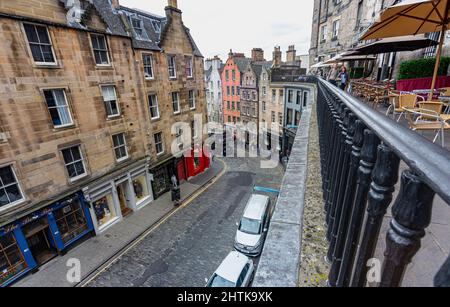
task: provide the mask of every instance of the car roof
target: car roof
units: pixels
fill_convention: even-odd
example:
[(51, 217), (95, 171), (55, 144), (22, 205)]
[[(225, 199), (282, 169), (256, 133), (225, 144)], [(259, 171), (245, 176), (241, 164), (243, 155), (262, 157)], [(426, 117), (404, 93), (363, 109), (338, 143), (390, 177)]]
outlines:
[(215, 273), (220, 276), (232, 282), (236, 282), (238, 279), (244, 267), (250, 258), (236, 251), (232, 251), (222, 262), (218, 269), (217, 269)]
[(264, 214), (269, 197), (268, 197), (264, 195), (257, 194), (253, 194), (249, 200), (245, 209), (243, 217), (251, 219), (256, 219), (256, 220), (260, 219), (263, 215)]

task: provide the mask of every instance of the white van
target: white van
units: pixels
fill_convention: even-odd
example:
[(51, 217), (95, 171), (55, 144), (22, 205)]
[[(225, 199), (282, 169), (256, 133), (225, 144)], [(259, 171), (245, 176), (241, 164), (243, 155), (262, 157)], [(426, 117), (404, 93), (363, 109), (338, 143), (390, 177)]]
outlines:
[(237, 234), (236, 234), (234, 247), (238, 251), (249, 256), (256, 257), (261, 254), (265, 239), (267, 234), (270, 218), (270, 198), (264, 195), (253, 194), (247, 204), (242, 218), (238, 226)]

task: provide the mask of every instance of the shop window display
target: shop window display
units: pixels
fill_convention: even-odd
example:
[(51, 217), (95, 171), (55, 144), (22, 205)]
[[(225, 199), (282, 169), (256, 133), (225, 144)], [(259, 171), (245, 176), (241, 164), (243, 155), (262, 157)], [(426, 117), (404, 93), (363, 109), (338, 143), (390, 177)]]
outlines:
[(63, 207), (55, 211), (54, 213), (57, 225), (60, 232), (63, 243), (65, 244), (71, 240), (76, 238), (88, 229), (88, 226), (81, 204), (77, 201), (69, 205)]
[(135, 195), (136, 201), (137, 203), (141, 202), (147, 198), (148, 198), (149, 194), (149, 193), (146, 176), (144, 175), (143, 175), (133, 180), (133, 188)]
[(27, 266), (22, 254), (16, 241), (12, 234), (7, 234), (0, 238), (0, 286), (18, 273), (26, 269)]
[(93, 203), (93, 207), (95, 214), (99, 227), (100, 227), (104, 225), (112, 220), (116, 217), (116, 213), (114, 205), (114, 202), (112, 194), (107, 194), (109, 195), (105, 196), (98, 200)]

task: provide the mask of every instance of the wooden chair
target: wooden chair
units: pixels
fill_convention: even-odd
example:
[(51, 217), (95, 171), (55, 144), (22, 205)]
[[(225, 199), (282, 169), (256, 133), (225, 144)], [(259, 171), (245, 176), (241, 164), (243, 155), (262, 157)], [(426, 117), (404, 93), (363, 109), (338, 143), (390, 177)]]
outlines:
[(442, 147), (445, 147), (445, 131), (450, 129), (450, 125), (441, 118), (439, 113), (431, 110), (425, 109), (418, 108), (414, 109), (405, 109), (404, 113), (409, 125), (409, 128), (415, 131), (433, 131), (436, 133), (432, 143), (435, 143), (439, 137), (440, 138)]

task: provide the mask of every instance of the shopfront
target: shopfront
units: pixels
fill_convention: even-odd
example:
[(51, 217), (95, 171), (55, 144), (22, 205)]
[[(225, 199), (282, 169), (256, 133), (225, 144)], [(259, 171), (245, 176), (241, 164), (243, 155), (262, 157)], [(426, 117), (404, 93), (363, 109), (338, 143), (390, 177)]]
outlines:
[(210, 158), (205, 154), (200, 146), (196, 146), (192, 151), (190, 157), (185, 157), (185, 161), (187, 174), (187, 177), (190, 178), (194, 177), (203, 172), (210, 167)]
[(28, 272), (37, 268), (57, 256), (75, 242), (91, 232), (94, 228), (90, 216), (88, 206), (81, 192), (78, 192), (55, 203), (43, 209), (37, 211), (4, 227), (0, 228), (0, 286), (5, 286)]
[(153, 175), (153, 179), (152, 183), (153, 193), (156, 200), (158, 198), (171, 189), (172, 185), (171, 179), (172, 175), (177, 174), (177, 178), (179, 179), (179, 175), (177, 173), (178, 168), (177, 168), (173, 158), (153, 168), (151, 171)]
[(94, 225), (97, 234), (101, 233), (111, 226), (122, 220), (125, 217), (135, 211), (139, 210), (153, 201), (153, 195), (151, 187), (151, 183), (153, 176), (149, 173), (146, 162), (140, 166), (127, 171), (108, 180), (98, 183), (93, 184), (83, 189), (86, 198), (91, 204), (90, 212)]

